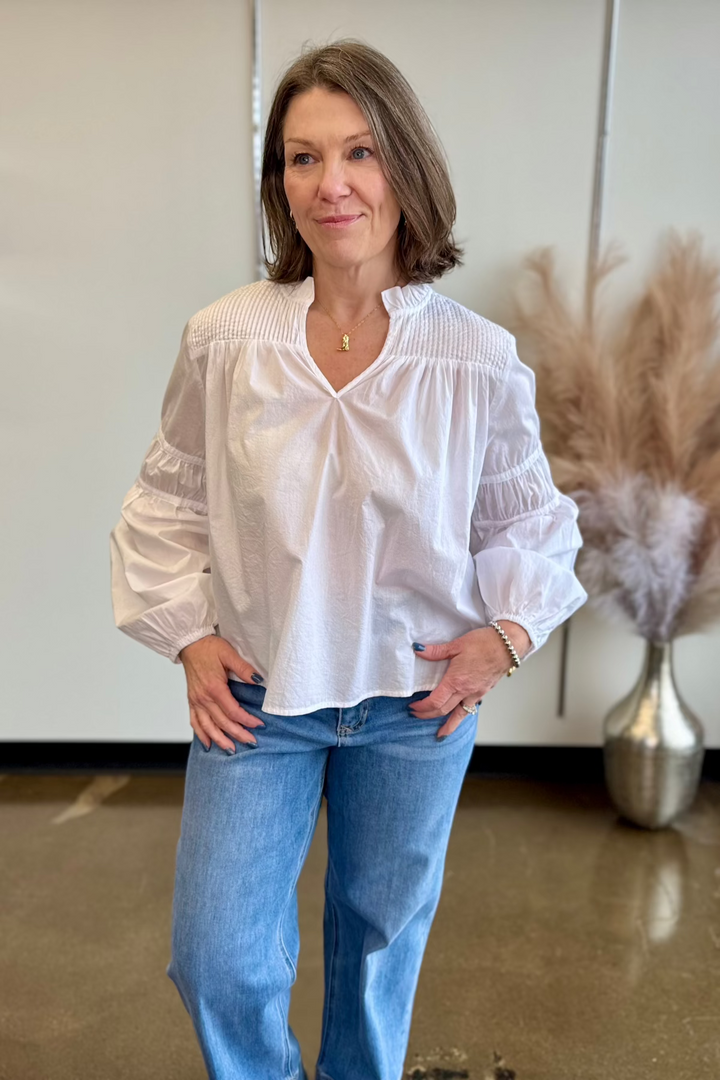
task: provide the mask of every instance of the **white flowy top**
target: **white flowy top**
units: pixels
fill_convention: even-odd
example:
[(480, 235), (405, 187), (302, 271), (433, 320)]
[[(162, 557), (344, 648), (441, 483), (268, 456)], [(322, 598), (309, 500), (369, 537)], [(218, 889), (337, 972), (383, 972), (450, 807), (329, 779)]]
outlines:
[(394, 286), (381, 294), (391, 322), (384, 346), (374, 363), (336, 392), (307, 351), (306, 315), (315, 293), (310, 276), (296, 286), (263, 280), (237, 289), (198, 312), (187, 323), (162, 405), (160, 424), (110, 537), (113, 607), (116, 624), (126, 634), (177, 663), (179, 649), (212, 632), (228, 640), (266, 681), (265, 711), (292, 716), (325, 707), (349, 707), (374, 695), (406, 696), (438, 685), (450, 661), (429, 662), (416, 655), (411, 643), (443, 643), (498, 618), (516, 621), (528, 631), (534, 652), (588, 597), (572, 570), (581, 540), (576, 503), (554, 486), (540, 439), (533, 370), (519, 361), (513, 334), (424, 285)]

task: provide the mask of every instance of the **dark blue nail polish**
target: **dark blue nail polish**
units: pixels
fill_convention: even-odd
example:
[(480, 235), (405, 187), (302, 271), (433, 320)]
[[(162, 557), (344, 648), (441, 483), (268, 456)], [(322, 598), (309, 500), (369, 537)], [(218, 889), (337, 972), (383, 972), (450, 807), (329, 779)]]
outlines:
[(447, 738), (449, 736), (445, 735), (441, 735), (443, 736), (437, 736), (437, 740), (440, 741)]
[(251, 678), (256, 684), (264, 682), (264, 677), (255, 671), (251, 676)]
[(412, 647), (416, 652), (419, 651), (425, 651), (425, 646), (419, 643), (415, 642), (412, 643)]
[(207, 747), (201, 742), (202, 747), (205, 752), (209, 752), (211, 748), (212, 744), (212, 743), (208, 746)]

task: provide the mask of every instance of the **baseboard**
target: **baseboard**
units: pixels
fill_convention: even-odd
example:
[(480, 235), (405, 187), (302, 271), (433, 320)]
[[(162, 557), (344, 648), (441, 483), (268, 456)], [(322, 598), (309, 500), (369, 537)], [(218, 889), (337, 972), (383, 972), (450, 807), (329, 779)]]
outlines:
[[(0, 773), (36, 773), (41, 774), (114, 772), (184, 774), (190, 743), (108, 742), (35, 742), (0, 741)], [(602, 782), (604, 777), (602, 747), (574, 746), (506, 746), (477, 744), (474, 749), (467, 773), (475, 775), (524, 777), (557, 782)], [(712, 748), (705, 751), (703, 766), (703, 779), (720, 780), (720, 749)]]
[[(467, 772), (477, 775), (521, 777), (559, 782), (604, 782), (603, 747), (573, 746), (490, 746), (476, 745)], [(703, 761), (702, 775), (705, 780), (720, 780), (720, 749), (706, 749)]]

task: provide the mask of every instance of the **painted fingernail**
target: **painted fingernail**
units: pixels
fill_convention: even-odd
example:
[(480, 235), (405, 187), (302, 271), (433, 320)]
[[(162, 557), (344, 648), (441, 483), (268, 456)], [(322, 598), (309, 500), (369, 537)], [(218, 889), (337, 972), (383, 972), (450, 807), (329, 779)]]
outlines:
[(211, 748), (212, 742), (210, 745), (206, 746), (201, 741), (201, 745), (202, 745), (205, 752), (209, 752)]
[(445, 735), (438, 735), (437, 737), (438, 741), (442, 741), (444, 739), (448, 737), (447, 734)]
[(248, 744), (250, 748), (258, 748), (258, 746), (257, 742), (249, 742)]
[(236, 753), (235, 749), (224, 748), (224, 752), (228, 755), (233, 755)]
[(256, 684), (264, 682), (264, 677), (257, 672), (253, 672), (251, 678)]
[(425, 646), (422, 644), (415, 642), (412, 643), (412, 647), (416, 652), (419, 651), (425, 651)]

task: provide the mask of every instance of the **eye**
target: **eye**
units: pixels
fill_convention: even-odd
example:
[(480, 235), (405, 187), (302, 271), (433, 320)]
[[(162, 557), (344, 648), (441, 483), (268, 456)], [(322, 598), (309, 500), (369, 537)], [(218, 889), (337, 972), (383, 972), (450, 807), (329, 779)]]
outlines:
[(351, 157), (355, 160), (366, 160), (367, 156), (371, 156), (373, 152), (370, 148), (363, 146), (357, 146), (351, 152)]
[(295, 165), (305, 165), (309, 163), (309, 160), (312, 160), (312, 156), (307, 152), (301, 152), (294, 155), (291, 162)]

